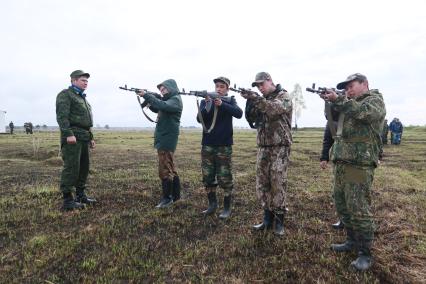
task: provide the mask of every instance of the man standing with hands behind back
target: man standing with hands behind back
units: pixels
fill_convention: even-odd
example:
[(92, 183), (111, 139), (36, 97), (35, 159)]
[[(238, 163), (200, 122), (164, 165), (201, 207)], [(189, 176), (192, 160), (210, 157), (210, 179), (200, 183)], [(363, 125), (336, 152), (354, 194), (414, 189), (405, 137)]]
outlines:
[[(89, 171), (89, 147), (95, 149), (95, 143), (91, 129), (93, 122), (91, 107), (87, 101), (85, 91), (87, 87), (90, 74), (80, 70), (76, 70), (71, 73), (71, 86), (58, 94), (56, 100), (56, 115), (61, 134), (61, 146), (62, 158), (64, 163), (61, 177), (60, 186), (63, 196), (63, 209), (66, 210), (80, 209), (84, 208), (84, 204), (95, 204), (96, 200), (86, 195), (86, 183)], [(73, 198), (73, 191), (75, 187), (76, 193), (76, 199)]]

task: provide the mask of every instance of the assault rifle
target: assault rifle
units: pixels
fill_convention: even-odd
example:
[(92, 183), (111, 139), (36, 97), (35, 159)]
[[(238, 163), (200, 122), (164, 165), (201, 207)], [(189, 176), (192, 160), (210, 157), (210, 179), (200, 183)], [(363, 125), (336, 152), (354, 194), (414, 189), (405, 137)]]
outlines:
[(318, 89), (315, 89), (315, 83), (313, 83), (311, 88), (307, 87), (306, 90), (307, 91), (312, 93), (316, 93), (320, 95), (324, 95), (325, 94), (329, 91), (333, 91), (338, 95), (344, 95), (345, 92), (343, 91), (337, 90), (334, 88), (318, 87)]
[[(185, 95), (199, 97), (206, 99), (208, 97), (212, 99), (212, 100), (219, 99), (223, 101), (223, 102), (230, 103), (234, 100), (234, 97), (222, 96), (216, 92), (198, 91), (191, 91), (187, 92), (183, 88), (183, 92), (179, 92), (180, 95)], [(214, 107), (213, 116), (211, 124), (209, 129), (208, 130), (206, 126), (203, 118), (201, 113), (200, 106), (198, 100), (197, 101), (197, 111), (198, 109), (197, 116), (199, 121), (202, 125), (204, 133), (209, 133), (214, 129), (216, 122), (217, 115), (218, 109), (217, 107)], [(206, 110), (210, 111), (210, 109), (212, 105), (212, 103), (211, 102), (208, 106), (206, 103)]]
[[(333, 120), (331, 107), (331, 103), (327, 101), (325, 101), (325, 110), (327, 121), (327, 126), (328, 126), (333, 137), (334, 138), (337, 134), (337, 130), (334, 124)], [(306, 88), (306, 91), (319, 94), (320, 95), (324, 95), (331, 90), (335, 92), (338, 95), (344, 95), (345, 93), (344, 91), (340, 91), (333, 88), (320, 87), (317, 89), (315, 89), (315, 83), (313, 83), (311, 88)]]
[(180, 95), (184, 95), (200, 97), (206, 99), (204, 98), (209, 97), (213, 100), (217, 99), (221, 99), (223, 101), (230, 103), (232, 99), (232, 97), (225, 96), (221, 96), (221, 95), (215, 92), (207, 92), (206, 90), (202, 91), (193, 91), (185, 92), (185, 89), (183, 89), (183, 92), (179, 92)]
[(139, 92), (140, 94), (143, 90), (145, 94), (149, 94), (154, 96), (158, 99), (162, 100), (162, 96), (160, 94), (153, 92), (149, 91), (146, 89), (132, 88), (134, 87), (128, 88), (127, 85), (124, 85), (124, 87), (121, 87), (120, 85), (119, 89), (127, 91), (135, 92), (137, 96), (136, 96), (139, 103), (141, 107), (142, 111), (144, 115), (148, 120), (152, 122), (157, 122), (152, 119), (145, 113), (144, 108), (148, 106), (149, 108), (149, 104), (145, 99), (144, 102), (141, 102), (139, 94)]
[[(246, 105), (245, 113), (245, 117), (248, 122), (250, 127), (254, 129), (256, 129), (260, 123), (260, 122), (259, 118), (261, 114), (258, 111), (258, 114), (256, 118), (256, 121), (252, 121), (250, 120), (248, 115), (249, 113), (248, 109), (252, 108), (253, 107), (252, 103), (254, 103), (250, 100), (247, 100)], [(260, 96), (257, 92), (253, 91), (250, 89), (240, 88), (240, 86), (238, 89), (234, 83), (234, 87), (230, 87), (229, 89), (234, 92), (236, 92), (242, 94), (251, 94), (256, 96)]]
[[(135, 92), (137, 95), (138, 100), (140, 103), (140, 99), (139, 92), (140, 94), (143, 90), (145, 94), (149, 94), (155, 96), (156, 98), (161, 100), (162, 98), (163, 97), (159, 94), (154, 92), (149, 91), (146, 89), (132, 88), (134, 87), (128, 88), (127, 85), (124, 85), (124, 87), (118, 87), (121, 89), (127, 91)], [(141, 104), (142, 108), (147, 106), (149, 102), (145, 101), (142, 103)]]
[(239, 86), (238, 90), (235, 84), (234, 87), (230, 87), (229, 89), (234, 92), (236, 92), (242, 94), (252, 94), (257, 96), (261, 96), (256, 92), (251, 90), (252, 89), (240, 88)]

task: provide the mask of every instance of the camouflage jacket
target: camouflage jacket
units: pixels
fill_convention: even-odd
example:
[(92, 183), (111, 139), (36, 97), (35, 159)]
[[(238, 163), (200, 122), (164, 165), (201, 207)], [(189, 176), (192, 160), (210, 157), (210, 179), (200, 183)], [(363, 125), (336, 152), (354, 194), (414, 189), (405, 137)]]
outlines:
[(379, 155), (381, 144), (381, 134), (384, 120), (386, 113), (385, 106), (382, 95), (376, 90), (370, 90), (370, 91), (354, 99), (350, 99), (345, 96), (339, 96), (333, 104), (333, 108), (340, 112), (338, 124), (338, 128), (336, 138), (331, 150), (331, 160), (334, 162), (343, 162), (359, 166), (376, 167)]
[(65, 89), (58, 94), (56, 100), (56, 116), (58, 124), (60, 128), (62, 143), (68, 136), (74, 136), (81, 141), (89, 141), (93, 139), (91, 128), (93, 125), (93, 121), (91, 107), (87, 100), (71, 87)]
[(290, 146), (292, 143), (291, 127), (292, 115), (292, 104), (291, 99), (286, 90), (282, 89), (280, 85), (277, 85), (277, 89), (273, 93), (247, 100), (246, 111), (246, 119), (250, 122), (256, 122), (257, 134), (257, 144), (259, 147), (280, 146)]

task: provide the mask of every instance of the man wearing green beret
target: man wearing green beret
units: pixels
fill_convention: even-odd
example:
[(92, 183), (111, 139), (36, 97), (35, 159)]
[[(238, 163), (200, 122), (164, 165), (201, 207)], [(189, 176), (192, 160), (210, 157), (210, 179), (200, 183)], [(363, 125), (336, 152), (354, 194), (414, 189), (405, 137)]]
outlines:
[[(61, 176), (60, 186), (63, 196), (63, 210), (83, 209), (85, 204), (95, 204), (96, 200), (86, 195), (86, 183), (89, 171), (89, 147), (95, 149), (95, 143), (91, 129), (93, 122), (91, 107), (87, 100), (85, 91), (87, 87), (90, 74), (81, 70), (77, 70), (70, 73), (71, 81), (71, 86), (67, 89), (62, 90), (57, 96), (56, 101), (56, 116), (61, 135), (61, 151), (64, 164)], [(76, 196), (74, 200), (73, 194), (75, 188)]]

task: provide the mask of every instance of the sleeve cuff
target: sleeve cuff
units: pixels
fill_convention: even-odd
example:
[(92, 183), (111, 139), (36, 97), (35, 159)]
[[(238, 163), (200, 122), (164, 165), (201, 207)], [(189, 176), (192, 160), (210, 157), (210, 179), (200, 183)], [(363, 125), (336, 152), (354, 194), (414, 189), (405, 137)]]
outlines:
[(68, 129), (67, 130), (63, 130), (62, 129), (64, 136), (68, 137), (75, 136), (72, 130)]

